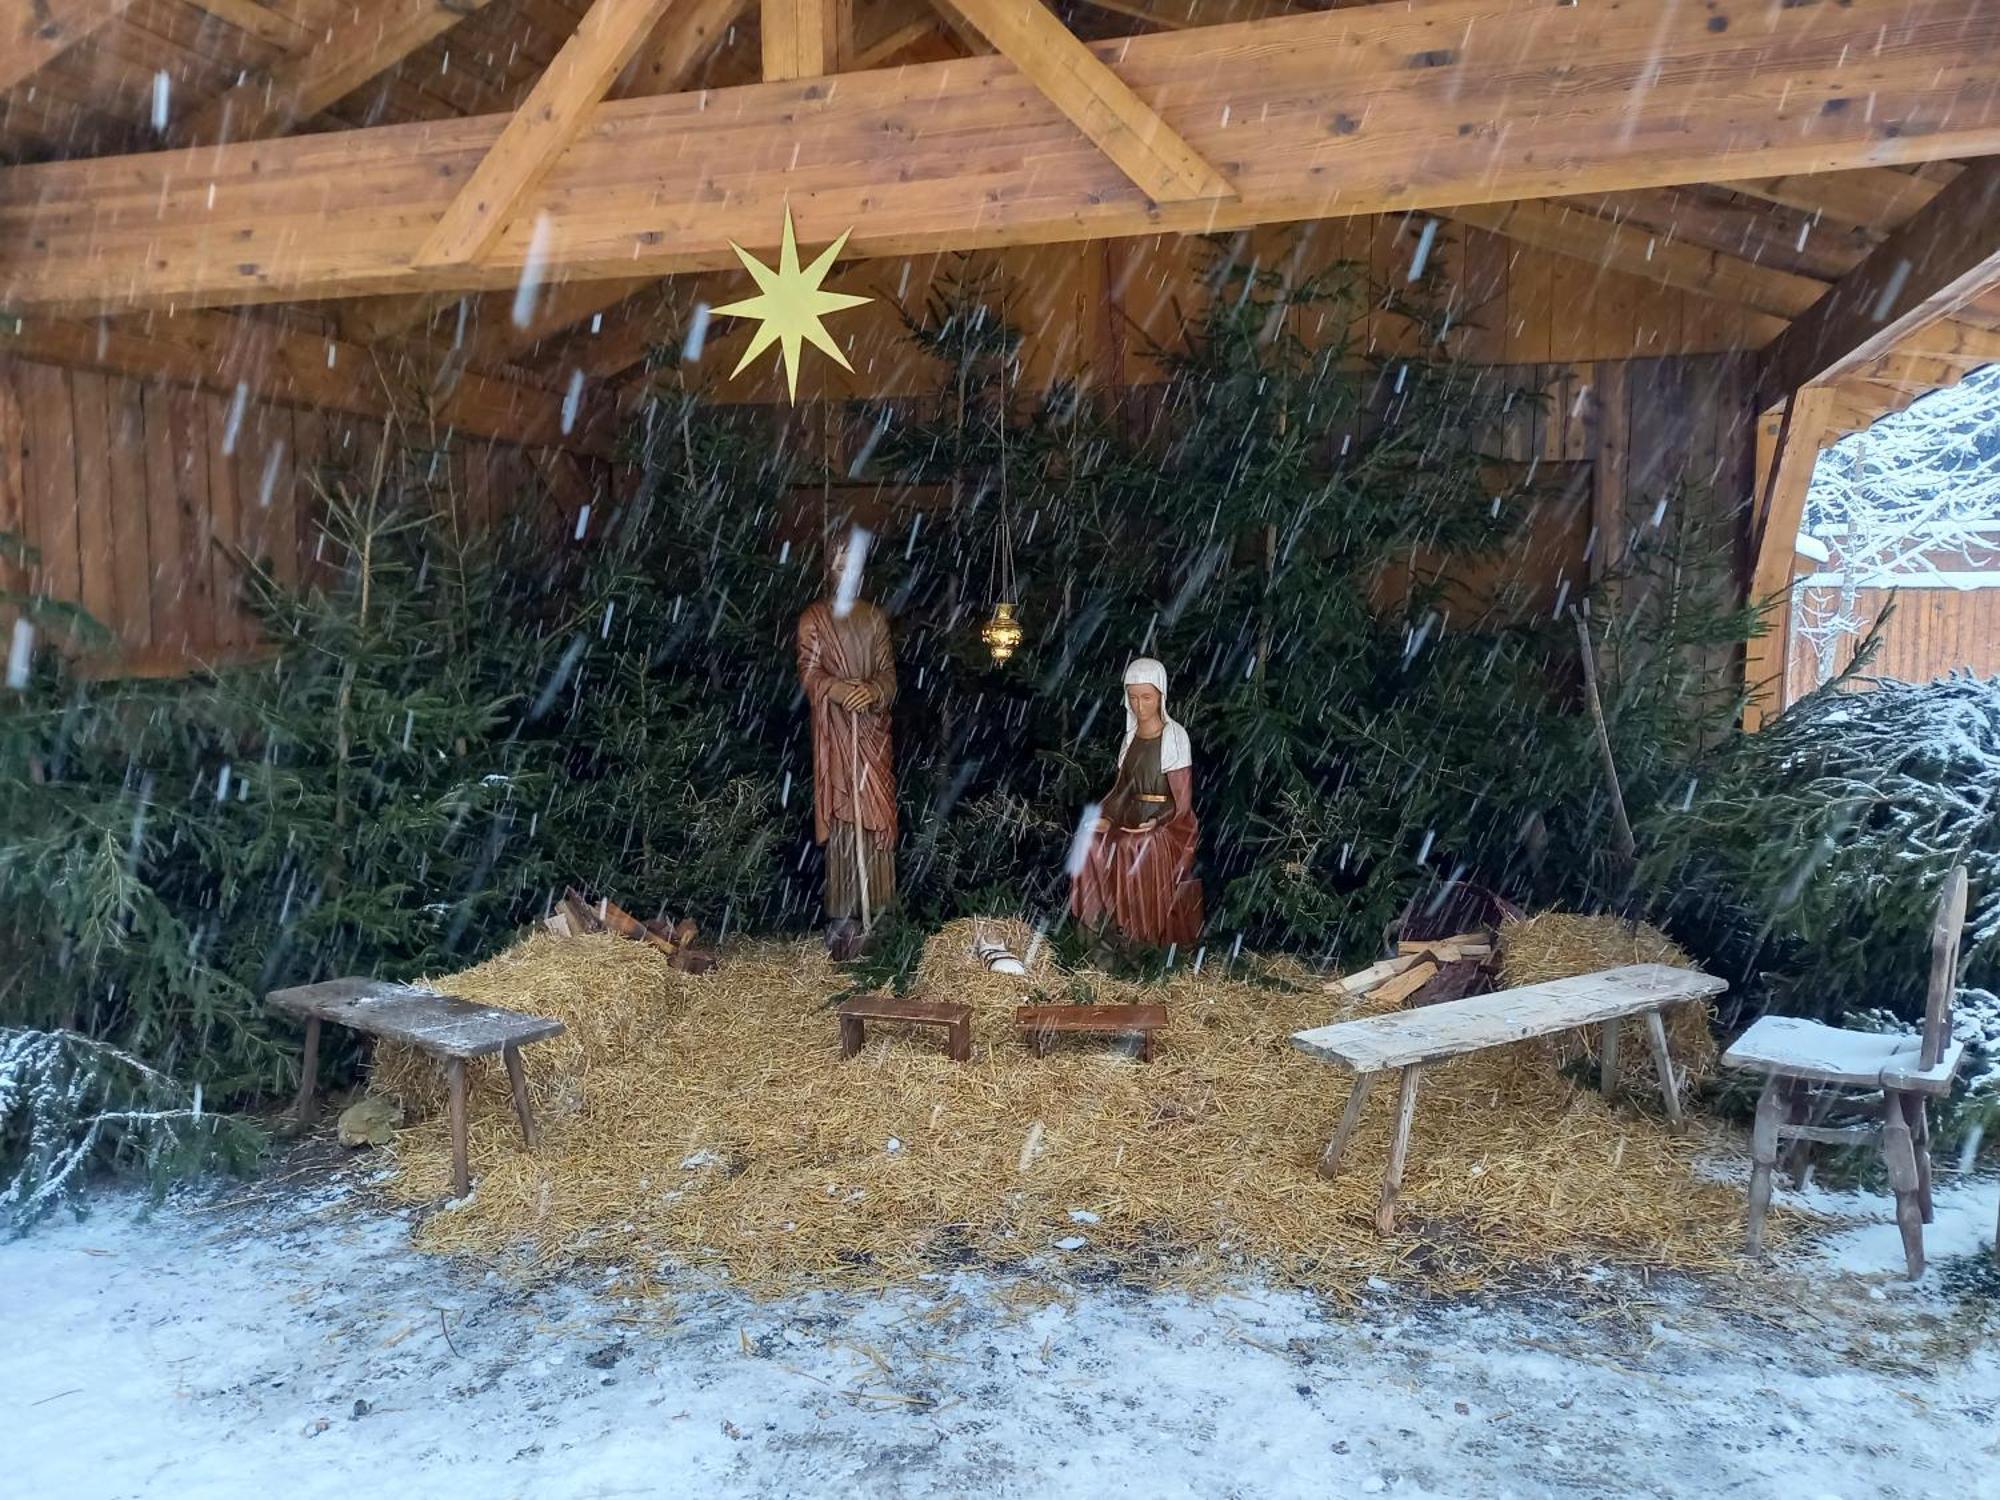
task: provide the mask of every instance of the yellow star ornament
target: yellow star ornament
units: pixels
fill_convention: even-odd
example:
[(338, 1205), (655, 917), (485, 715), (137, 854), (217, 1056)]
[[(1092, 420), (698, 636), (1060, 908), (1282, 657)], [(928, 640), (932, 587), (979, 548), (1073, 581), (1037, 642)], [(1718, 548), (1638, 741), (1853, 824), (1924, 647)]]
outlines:
[(756, 320), (760, 325), (730, 378), (734, 378), (774, 342), (779, 344), (791, 401), (796, 402), (796, 376), (802, 341), (814, 344), (850, 372), (852, 367), (821, 322), (825, 315), (864, 304), (871, 298), (823, 290), (821, 284), (852, 231), (845, 232), (808, 267), (800, 270), (791, 214), (787, 205), (779, 263), (775, 271), (732, 242), (731, 247), (760, 289), (756, 296), (713, 309), (716, 314)]

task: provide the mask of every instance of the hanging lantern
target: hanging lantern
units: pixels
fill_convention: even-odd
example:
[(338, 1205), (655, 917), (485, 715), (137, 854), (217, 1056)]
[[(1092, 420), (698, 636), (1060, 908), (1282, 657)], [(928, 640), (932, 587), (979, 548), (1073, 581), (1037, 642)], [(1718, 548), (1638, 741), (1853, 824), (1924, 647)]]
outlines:
[(1003, 664), (1010, 659), (1024, 638), (1024, 630), (1014, 615), (1015, 606), (1012, 602), (1002, 601), (995, 604), (993, 615), (981, 629), (980, 637), (988, 648), (995, 665)]
[[(999, 505), (998, 524), (994, 535), (993, 584), (996, 600), (993, 615), (980, 630), (980, 638), (988, 648), (994, 666), (1005, 664), (1024, 640), (1024, 630), (1015, 615), (1017, 587), (1014, 570), (1007, 462), (1007, 427), (1010, 409), (1007, 394), (1007, 362), (1003, 362), (1000, 373), (1000, 401), (998, 419), (999, 455)], [(1002, 318), (1005, 314), (1003, 297)]]

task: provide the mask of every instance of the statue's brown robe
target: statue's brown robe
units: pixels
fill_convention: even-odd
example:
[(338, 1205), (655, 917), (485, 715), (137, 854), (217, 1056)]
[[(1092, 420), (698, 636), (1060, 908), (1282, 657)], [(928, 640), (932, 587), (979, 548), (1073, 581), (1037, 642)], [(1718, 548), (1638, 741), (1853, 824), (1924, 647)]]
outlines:
[(1192, 768), (1161, 772), (1161, 738), (1135, 738), (1122, 756), (1117, 778), (1101, 809), (1110, 829), (1094, 836), (1072, 886), (1071, 911), (1087, 927), (1110, 925), (1130, 939), (1159, 946), (1190, 946), (1198, 939), (1203, 920), (1202, 888), (1192, 872), (1199, 834), (1192, 804)]
[[(890, 711), (896, 691), (893, 650), (886, 619), (874, 604), (857, 600), (845, 618), (837, 618), (829, 601), (812, 603), (800, 616), (797, 632), (798, 671), (809, 704), (812, 728), (815, 838), (826, 847), (826, 908), (829, 919), (862, 917), (860, 864), (865, 867), (869, 913), (878, 913), (894, 902), (897, 823)], [(838, 701), (841, 681), (862, 681), (875, 690), (877, 701), (873, 709), (855, 714)]]

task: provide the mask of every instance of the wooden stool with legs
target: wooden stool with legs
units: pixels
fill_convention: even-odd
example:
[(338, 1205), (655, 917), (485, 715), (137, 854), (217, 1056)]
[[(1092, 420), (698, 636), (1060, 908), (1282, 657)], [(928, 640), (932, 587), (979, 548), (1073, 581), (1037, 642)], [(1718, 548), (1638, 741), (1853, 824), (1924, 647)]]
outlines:
[[(1760, 1254), (1775, 1169), (1783, 1142), (1878, 1145), (1887, 1167), (1910, 1278), (1924, 1272), (1923, 1225), (1932, 1219), (1928, 1100), (1948, 1094), (1961, 1062), (1964, 1044), (1952, 1041), (1952, 1003), (1967, 902), (1967, 874), (1962, 865), (1947, 874), (1933, 927), (1926, 1011), (1920, 1035), (1860, 1032), (1793, 1017), (1766, 1016), (1758, 1020), (1723, 1054), (1723, 1065), (1765, 1074), (1752, 1134), (1753, 1161), (1748, 1210), (1748, 1250)], [(1882, 1093), (1882, 1124), (1832, 1128), (1810, 1122), (1807, 1095), (1814, 1084)]]

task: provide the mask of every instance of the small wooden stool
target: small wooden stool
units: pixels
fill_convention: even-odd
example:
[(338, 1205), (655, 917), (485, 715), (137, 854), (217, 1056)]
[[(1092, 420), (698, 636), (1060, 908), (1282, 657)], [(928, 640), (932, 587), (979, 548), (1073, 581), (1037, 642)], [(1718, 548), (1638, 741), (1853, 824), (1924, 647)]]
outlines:
[(948, 1056), (954, 1061), (963, 1063), (971, 1060), (971, 1005), (954, 1002), (938, 1002), (881, 995), (865, 995), (848, 1000), (837, 1009), (842, 1057), (851, 1058), (863, 1050), (866, 1021), (890, 1021), (946, 1027)]
[(1076, 1005), (1072, 1003), (1018, 1006), (1015, 1016), (1025, 1041), (1038, 1056), (1045, 1056), (1056, 1032), (1104, 1035), (1140, 1035), (1141, 1041), (1140, 1060), (1153, 1061), (1156, 1035), (1167, 1026), (1167, 1010), (1163, 1004)]
[(270, 992), (267, 1004), (305, 1020), (305, 1034), (300, 1086), (293, 1116), (301, 1127), (310, 1123), (315, 1108), (317, 1056), (322, 1020), (404, 1044), (440, 1059), (447, 1070), (455, 1197), (464, 1198), (470, 1189), (467, 1137), (466, 1060), (501, 1052), (509, 1076), (514, 1110), (526, 1144), (531, 1151), (537, 1143), (519, 1046), (562, 1034), (565, 1028), (560, 1022), (472, 1002), (430, 990), (360, 978), (345, 978)]

